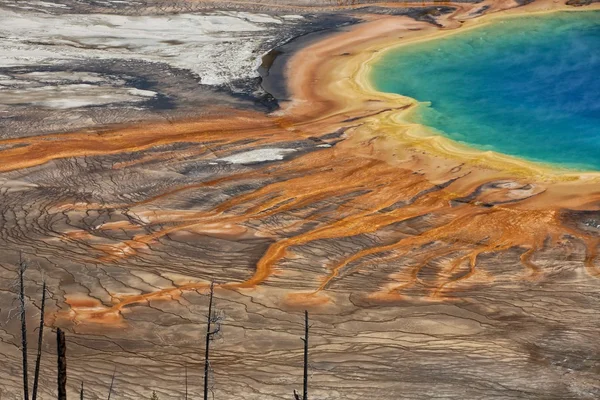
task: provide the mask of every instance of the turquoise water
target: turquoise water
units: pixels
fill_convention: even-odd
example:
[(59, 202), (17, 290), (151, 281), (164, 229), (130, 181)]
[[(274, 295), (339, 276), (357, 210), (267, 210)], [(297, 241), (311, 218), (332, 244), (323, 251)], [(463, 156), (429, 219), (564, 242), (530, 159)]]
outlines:
[(413, 119), (452, 139), (483, 150), (491, 150), (535, 161), (553, 164), (569, 168), (600, 170), (600, 11), (565, 12), (535, 16), (509, 18), (475, 29), (443, 38), (402, 47), (391, 51), (373, 66), (371, 79), (378, 90), (406, 95), (424, 103), (417, 111)]

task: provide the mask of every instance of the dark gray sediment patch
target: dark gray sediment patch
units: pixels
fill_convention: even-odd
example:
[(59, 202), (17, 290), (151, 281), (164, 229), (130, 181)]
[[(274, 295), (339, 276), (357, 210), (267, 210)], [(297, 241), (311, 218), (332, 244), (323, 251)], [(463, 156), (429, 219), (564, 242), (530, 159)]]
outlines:
[[(356, 13), (364, 13), (386, 15), (405, 15), (418, 21), (427, 22), (440, 27), (443, 26), (436, 21), (438, 17), (454, 12), (456, 8), (451, 6), (442, 5), (438, 6), (414, 7), (392, 8), (388, 8), (372, 6), (352, 10)], [(469, 1), (469, 3), (479, 3), (483, 0), (476, 0), (474, 1)]]
[[(240, 108), (256, 108), (254, 101), (237, 98), (219, 87), (201, 84), (197, 76), (188, 70), (175, 68), (167, 64), (130, 60), (111, 59), (107, 60), (85, 59), (53, 65), (37, 65), (0, 68), (0, 76), (9, 77), (0, 87), (0, 138), (19, 137), (114, 124), (145, 120), (168, 120), (174, 118), (187, 118), (209, 113), (212, 106), (219, 105)], [(115, 96), (112, 101), (101, 102), (77, 103), (82, 98), (91, 98), (129, 92), (134, 95)], [(7, 94), (12, 94), (17, 99), (7, 103)], [(146, 97), (134, 96), (138, 93), (148, 93)], [(75, 95), (69, 88), (76, 88)], [(52, 106), (54, 100), (59, 106)], [(69, 106), (68, 101), (74, 102)]]
[(316, 19), (313, 23), (306, 26), (312, 30), (300, 33), (282, 44), (272, 49), (263, 56), (262, 63), (258, 70), (261, 76), (261, 87), (277, 101), (285, 101), (289, 100), (289, 93), (287, 87), (285, 73), (286, 66), (293, 55), (300, 50), (320, 40), (329, 35), (340, 31), (343, 27), (360, 22), (360, 19), (352, 16), (328, 15), (312, 16)]
[(571, 6), (575, 6), (577, 7), (589, 5), (595, 3), (599, 3), (600, 1), (600, 0), (568, 0), (566, 4)]
[[(355, 8), (340, 8), (341, 3), (327, 0), (272, 0), (259, 2), (251, 0), (238, 0), (234, 2), (224, 1), (210, 1), (136, 0), (127, 2), (120, 0), (44, 0), (45, 5), (25, 0), (21, 0), (21, 4), (29, 9), (57, 15), (62, 14), (92, 14), (97, 13), (127, 15), (161, 15), (185, 13), (197, 13), (212, 12), (216, 10), (229, 11), (240, 11), (273, 15), (295, 14), (299, 15), (318, 14), (351, 13), (355, 11), (368, 12), (368, 8), (393, 11), (396, 7), (388, 9), (374, 5), (377, 1), (373, 0), (360, 0), (355, 2)], [(5, 7), (10, 10), (20, 9), (14, 0), (0, 0), (0, 8)], [(401, 3), (402, 5), (421, 4), (420, 0), (401, 1), (397, 0), (388, 3)], [(452, 3), (478, 3), (483, 0), (456, 0)]]

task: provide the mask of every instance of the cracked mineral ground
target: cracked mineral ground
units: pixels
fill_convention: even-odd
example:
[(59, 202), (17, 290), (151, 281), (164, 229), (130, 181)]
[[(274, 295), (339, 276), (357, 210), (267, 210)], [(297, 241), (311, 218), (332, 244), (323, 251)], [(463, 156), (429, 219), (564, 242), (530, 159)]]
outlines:
[(597, 174), (553, 173), (543, 168), (453, 146), (438, 138), (422, 138), (400, 117), (415, 107), (409, 98), (375, 92), (362, 79), (371, 59), (394, 43), (447, 34), (499, 15), (598, 9), (595, 3), (497, 0), (441, 2), (259, 0), (255, 1), (161, 0), (116, 1), (46, 0), (0, 1), (0, 398), (22, 399), (21, 339), (18, 312), (18, 263), (26, 261), (25, 286), (31, 386), (35, 357), (43, 280), (48, 284), (40, 380), (40, 399), (56, 397), (56, 327), (66, 331), (69, 397), (74, 399), (84, 381), (87, 399), (106, 399), (114, 371), (113, 399), (149, 399), (154, 390), (160, 399), (184, 399), (186, 368), (189, 399), (201, 399), (203, 389), (204, 339), (210, 281), (215, 283), (215, 306), (224, 318), (219, 335), (212, 341), (210, 386), (214, 399), (289, 399), (302, 388), (304, 309), (310, 314), (309, 395), (312, 399), (597, 399), (600, 395), (600, 259), (600, 179)]

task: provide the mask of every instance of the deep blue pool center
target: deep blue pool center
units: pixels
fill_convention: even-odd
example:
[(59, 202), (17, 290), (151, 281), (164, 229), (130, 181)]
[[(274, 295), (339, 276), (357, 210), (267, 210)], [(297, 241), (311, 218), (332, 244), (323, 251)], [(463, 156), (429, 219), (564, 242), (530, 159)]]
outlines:
[(412, 97), (423, 103), (414, 114), (414, 121), (430, 127), (432, 131), (481, 150), (491, 150), (531, 160), (568, 168), (600, 171), (600, 11), (555, 12), (556, 13), (499, 19), (483, 26), (429, 41), (407, 45), (390, 51), (373, 66), (371, 79), (378, 90)]

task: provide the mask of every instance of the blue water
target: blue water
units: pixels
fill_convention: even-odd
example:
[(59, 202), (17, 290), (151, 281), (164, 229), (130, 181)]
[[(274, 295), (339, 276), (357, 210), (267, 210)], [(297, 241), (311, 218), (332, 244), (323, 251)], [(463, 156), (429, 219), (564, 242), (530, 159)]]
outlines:
[(535, 161), (553, 164), (569, 168), (600, 170), (600, 11), (565, 12), (535, 16), (508, 18), (479, 28), (443, 38), (402, 47), (390, 52), (374, 65), (371, 78), (378, 90), (406, 95), (424, 103), (418, 109), (413, 119), (450, 138), (484, 150), (491, 150)]

